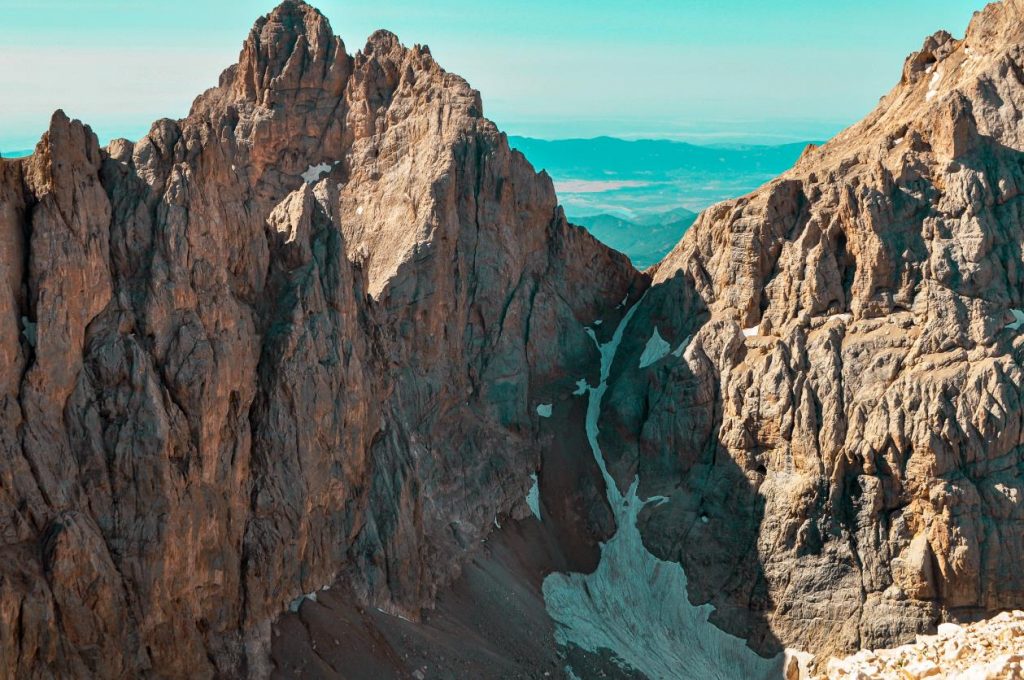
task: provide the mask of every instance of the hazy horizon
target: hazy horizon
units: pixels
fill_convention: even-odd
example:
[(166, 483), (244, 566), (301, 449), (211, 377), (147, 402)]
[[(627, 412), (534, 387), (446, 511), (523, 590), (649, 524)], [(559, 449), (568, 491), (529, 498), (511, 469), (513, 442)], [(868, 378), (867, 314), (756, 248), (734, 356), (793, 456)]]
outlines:
[[(595, 137), (671, 139), (702, 144), (727, 143), (773, 144), (827, 138), (866, 114), (899, 79), (902, 59), (939, 28), (961, 36), (973, 12), (986, 3), (975, 0), (909, 0), (898, 5), (871, 0), (853, 6), (797, 0), (782, 7), (747, 0), (670, 2), (655, 0), (639, 9), (604, 0), (588, 3), (583, 13), (571, 5), (552, 6), (539, 0), (508, 4), (488, 0), (467, 5), (456, 0), (439, 0), (428, 7), (410, 0), (368, 4), (345, 0), (315, 2), (353, 53), (373, 30), (385, 26), (407, 44), (428, 44), (440, 64), (482, 92), (485, 114), (509, 134), (546, 139)], [(66, 0), (8, 0), (0, 10), (6, 41), (0, 49), (0, 87), (7, 101), (0, 117), (0, 150), (31, 149), (58, 108), (91, 125), (101, 139), (144, 136), (154, 119), (185, 116), (195, 96), (215, 84), (222, 69), (234, 62), (253, 22), (278, 3), (238, 0), (210, 5), (193, 0), (137, 6), (124, 0), (105, 0), (84, 5)]]

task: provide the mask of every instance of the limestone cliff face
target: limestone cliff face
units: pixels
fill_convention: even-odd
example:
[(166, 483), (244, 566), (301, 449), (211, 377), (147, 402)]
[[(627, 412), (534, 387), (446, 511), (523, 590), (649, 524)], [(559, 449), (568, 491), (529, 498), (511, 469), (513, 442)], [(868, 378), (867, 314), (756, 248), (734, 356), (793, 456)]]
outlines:
[(640, 520), (645, 544), (660, 557), (682, 562), (689, 577), (691, 600), (715, 604), (713, 620), (765, 652), (794, 645), (818, 653), (901, 643), (943, 619), (971, 618), (1024, 603), (1024, 411), (1022, 407), (1024, 322), (1024, 2), (1007, 0), (976, 15), (963, 41), (939, 32), (907, 60), (901, 81), (866, 119), (804, 156), (793, 169), (753, 194), (708, 208), (673, 252), (651, 271), (654, 279), (622, 346), (605, 403), (602, 443), (623, 489), (639, 471), (642, 496), (665, 495), (672, 500), (650, 508)]
[(393, 35), (378, 31), (353, 58), (317, 10), (289, 0), (257, 23), (233, 65), (182, 121), (161, 120), (137, 143), (120, 139), (101, 149), (89, 128), (58, 111), (32, 157), (0, 163), (0, 542), (0, 677), (196, 677), (263, 673), (270, 622), (297, 597), (342, 579), (367, 603), (415, 618), (499, 516), (519, 516), (545, 440), (536, 407), (598, 365), (597, 351), (582, 325), (647, 284), (626, 260), (565, 221), (548, 178), (537, 174), (483, 115), (478, 93), (436, 64), (425, 47), (404, 48)]

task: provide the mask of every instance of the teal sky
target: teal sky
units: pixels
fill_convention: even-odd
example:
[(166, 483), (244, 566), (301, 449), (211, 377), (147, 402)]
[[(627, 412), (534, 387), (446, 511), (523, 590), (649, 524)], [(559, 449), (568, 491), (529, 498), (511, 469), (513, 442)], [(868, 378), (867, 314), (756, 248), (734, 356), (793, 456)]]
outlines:
[[(669, 137), (692, 141), (765, 142), (825, 138), (867, 113), (899, 77), (904, 57), (940, 27), (961, 36), (973, 12), (986, 4), (978, 0), (631, 0), (322, 0), (316, 3), (353, 53), (375, 28), (389, 28), (407, 44), (426, 43), (443, 66), (466, 77), (483, 95), (485, 113), (509, 133), (552, 138), (580, 136)], [(32, 147), (57, 107), (92, 125), (103, 141), (114, 136), (140, 137), (157, 117), (185, 115), (194, 96), (216, 83), (219, 72), (234, 61), (253, 21), (276, 3), (250, 0), (0, 0), (0, 150)]]

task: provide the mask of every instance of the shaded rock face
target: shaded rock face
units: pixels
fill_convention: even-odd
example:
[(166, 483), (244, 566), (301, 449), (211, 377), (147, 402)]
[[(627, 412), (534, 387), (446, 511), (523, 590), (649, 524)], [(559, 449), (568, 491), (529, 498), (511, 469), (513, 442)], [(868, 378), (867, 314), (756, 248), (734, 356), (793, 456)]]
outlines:
[[(1024, 603), (1024, 578), (1018, 564), (1024, 552), (1024, 412), (1022, 408), (1024, 188), (1024, 2), (993, 4), (975, 17), (963, 41), (939, 32), (907, 61), (902, 81), (867, 118), (820, 148), (809, 149), (794, 168), (756, 193), (708, 208), (668, 258), (651, 270), (654, 280), (619, 351), (603, 413), (602, 446), (622, 490), (639, 472), (642, 497), (666, 495), (670, 502), (650, 506), (640, 518), (643, 541), (657, 556), (684, 564), (692, 602), (716, 605), (712, 620), (766, 654), (793, 645), (818, 654), (905, 642), (944, 619), (969, 619)], [(652, 363), (645, 353), (653, 343), (679, 349)]]
[[(379, 32), (353, 58), (318, 11), (290, 0), (257, 23), (233, 65), (182, 121), (161, 120), (137, 143), (119, 139), (102, 150), (90, 129), (58, 112), (31, 158), (0, 162), (0, 511), (0, 675), (7, 677), (259, 675), (265, 673), (270, 622), (296, 597), (342, 579), (362, 601), (414, 619), (500, 516), (524, 516), (526, 491), (560, 412), (541, 429), (536, 407), (598, 367), (598, 353), (582, 326), (648, 284), (625, 260), (564, 220), (548, 177), (537, 174), (482, 114), (478, 93), (436, 64), (425, 47), (404, 48), (391, 33)], [(603, 490), (597, 470), (582, 457), (578, 473), (591, 481), (576, 504), (600, 518)], [(589, 546), (611, 527), (590, 521)]]

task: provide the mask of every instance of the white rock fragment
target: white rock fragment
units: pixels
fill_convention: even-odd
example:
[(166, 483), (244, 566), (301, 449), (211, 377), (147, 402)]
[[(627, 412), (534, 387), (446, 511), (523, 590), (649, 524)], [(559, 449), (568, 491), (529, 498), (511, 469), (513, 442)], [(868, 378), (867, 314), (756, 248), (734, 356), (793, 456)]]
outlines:
[(924, 678), (938, 676), (941, 672), (939, 668), (935, 663), (928, 660), (920, 660), (907, 665), (902, 669), (904, 677), (908, 680), (918, 680)]
[(364, 211), (364, 210), (363, 206), (358, 206), (356, 210), (356, 214), (358, 215), (362, 215)]
[(937, 632), (938, 636), (942, 638), (950, 638), (960, 636), (963, 632), (963, 628), (960, 626), (954, 623), (945, 622), (938, 625)]
[(653, 364), (668, 355), (671, 349), (670, 344), (661, 337), (656, 326), (652, 335), (648, 341), (640, 358), (639, 368), (643, 369)]
[(331, 165), (327, 163), (320, 163), (322, 164), (308, 166), (307, 170), (300, 175), (307, 184), (312, 184), (319, 180), (321, 176), (331, 170)]
[(538, 404), (536, 408), (536, 412), (540, 417), (547, 418), (551, 417), (552, 413), (552, 404), (548, 403)]

